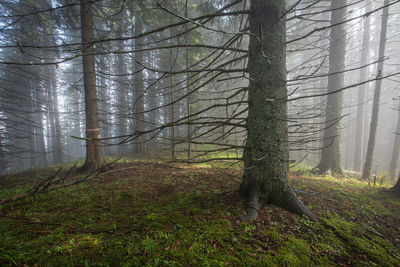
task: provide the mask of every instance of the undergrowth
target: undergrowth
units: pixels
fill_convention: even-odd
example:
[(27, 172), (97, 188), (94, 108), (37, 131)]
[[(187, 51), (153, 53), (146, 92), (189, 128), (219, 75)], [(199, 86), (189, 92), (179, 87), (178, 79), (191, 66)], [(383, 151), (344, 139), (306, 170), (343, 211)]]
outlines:
[[(303, 197), (303, 201), (320, 219), (316, 222), (294, 215), (274, 206), (268, 206), (262, 209), (260, 217), (255, 222), (240, 222), (239, 218), (243, 215), (244, 202), (237, 194), (241, 173), (239, 168), (222, 169), (217, 166), (195, 165), (169, 165), (152, 160), (121, 160), (118, 165), (121, 169), (95, 177), (86, 183), (5, 205), (0, 208), (0, 266), (110, 266), (400, 266), (400, 199), (391, 194), (381, 192), (381, 187), (370, 187), (367, 183), (349, 178), (321, 177), (314, 176), (308, 171), (301, 174), (294, 172), (291, 178), (293, 184), (300, 189), (319, 194)], [(22, 192), (50, 173), (55, 169), (45, 172), (16, 174), (1, 178), (0, 196), (5, 197)]]

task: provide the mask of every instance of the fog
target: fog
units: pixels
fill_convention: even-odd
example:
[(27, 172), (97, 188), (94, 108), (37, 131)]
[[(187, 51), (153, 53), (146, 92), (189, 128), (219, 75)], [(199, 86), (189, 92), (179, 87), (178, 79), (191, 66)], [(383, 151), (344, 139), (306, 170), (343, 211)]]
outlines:
[[(186, 162), (196, 162), (227, 157), (241, 162), (242, 151), (246, 144), (246, 129), (249, 75), (247, 70), (249, 41), (248, 14), (249, 3), (245, 1), (190, 1), (185, 5), (184, 1), (93, 1), (93, 36), (83, 42), (83, 26), (79, 3), (58, 0), (18, 1), (2, 0), (0, 4), (0, 174), (60, 164), (87, 157), (89, 134), (98, 128), (87, 126), (90, 110), (84, 100), (97, 106), (96, 118), (101, 134), (95, 146), (100, 148), (106, 157), (111, 156), (146, 156)], [(394, 141), (400, 132), (399, 63), (400, 22), (398, 1), (347, 1), (347, 5), (332, 11), (329, 1), (286, 1), (286, 58), (288, 95), (283, 99), (266, 99), (266, 101), (286, 101), (288, 109), (289, 144), (291, 164), (305, 164), (322, 169), (323, 151), (334, 147), (337, 141), (340, 151), (332, 150), (327, 154), (339, 153), (340, 167), (346, 171), (362, 172), (365, 164), (377, 82), (381, 82), (375, 145), (372, 156), (372, 174), (394, 178), (398, 171), (400, 141)], [(88, 99), (85, 89), (84, 72), (96, 80), (97, 101)], [(95, 61), (95, 72), (84, 70), (82, 55), (92, 56)], [(382, 41), (382, 15), (385, 6), (389, 11), (386, 38)], [(329, 110), (330, 96), (337, 97), (339, 110), (334, 117)], [(385, 46), (383, 57), (378, 54), (384, 42)], [(335, 11), (338, 21), (334, 22), (332, 15)], [(339, 131), (330, 133), (326, 132), (336, 127)], [(334, 173), (337, 167), (327, 167)], [(265, 55), (266, 60), (274, 55)]]

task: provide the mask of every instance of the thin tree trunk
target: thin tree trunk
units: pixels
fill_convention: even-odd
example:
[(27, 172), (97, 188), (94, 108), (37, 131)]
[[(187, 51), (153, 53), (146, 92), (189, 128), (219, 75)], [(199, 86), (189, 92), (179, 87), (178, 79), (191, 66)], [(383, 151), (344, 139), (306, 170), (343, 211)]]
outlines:
[[(326, 121), (323, 142), (323, 149), (320, 162), (316, 168), (320, 173), (324, 173), (329, 170), (336, 174), (342, 175), (343, 173), (341, 166), (340, 137), (340, 125), (339, 121), (342, 113), (343, 96), (343, 92), (331, 93), (343, 87), (344, 81), (344, 73), (337, 73), (343, 71), (345, 68), (346, 35), (345, 24), (340, 24), (331, 28), (330, 39), (329, 64), (329, 73), (331, 73), (328, 78), (328, 93), (326, 106)], [(334, 25), (345, 20), (347, 0), (336, 0), (331, 2), (331, 25)]]
[[(145, 132), (144, 101), (145, 96), (144, 93), (144, 88), (143, 73), (141, 64), (143, 63), (143, 52), (137, 52), (134, 56), (135, 60), (134, 64), (135, 76), (134, 74), (135, 82), (135, 89), (136, 103), (135, 110), (136, 116), (135, 114), (136, 124), (136, 132), (140, 135), (138, 139), (137, 152), (140, 153), (147, 153), (146, 135), (141, 133)], [(135, 34), (137, 35), (143, 32), (143, 25), (140, 20), (139, 16), (136, 16), (135, 21)], [(143, 50), (143, 40), (140, 38), (135, 40), (135, 50)]]
[(92, 3), (85, 0), (81, 0), (81, 31), (83, 47), (82, 49), (84, 86), (85, 98), (86, 130), (86, 160), (84, 164), (80, 169), (80, 171), (93, 171), (104, 167), (105, 163), (103, 154), (102, 145), (98, 139), (101, 138), (98, 119), (97, 92), (96, 84), (95, 61), (93, 53), (93, 47), (91, 42), (94, 40), (93, 25)]
[(397, 172), (397, 168), (399, 159), (400, 147), (400, 100), (399, 98), (399, 103), (397, 115), (397, 122), (393, 149), (392, 154), (391, 162), (390, 167), (390, 173), (392, 180), (394, 180), (396, 176)]
[(250, 38), (248, 70), (250, 78), (250, 83), (248, 89), (248, 99), (247, 138), (243, 156), (244, 164), (244, 175), (240, 190), (241, 194), (247, 199), (246, 214), (242, 220), (253, 220), (257, 218), (261, 207), (268, 203), (275, 204), (297, 214), (305, 214), (312, 218), (316, 217), (298, 200), (290, 184), (288, 177), (289, 158), (287, 112), (287, 103), (283, 101), (265, 101), (269, 99), (283, 99), (287, 97), (286, 76), (286, 53), (285, 38), (286, 34), (285, 23), (285, 0), (251, 0), (249, 21), (251, 34)]
[[(169, 91), (171, 107), (170, 108), (170, 120), (173, 124), (175, 121), (175, 114), (174, 93), (173, 83), (174, 83), (173, 75), (171, 73), (169, 80)], [(171, 128), (170, 140), (171, 144), (171, 157), (172, 159), (176, 159), (176, 150), (175, 129), (175, 125), (172, 125)], [(177, 58), (176, 57), (174, 61), (173, 55), (173, 51), (172, 49), (173, 48), (169, 49), (169, 62), (171, 66), (170, 71), (174, 71), (174, 66), (176, 62)], [(169, 23), (172, 24), (172, 15), (170, 15), (169, 18)], [(171, 38), (173, 34), (173, 33), (171, 28), (169, 33)], [(172, 39), (170, 39), (170, 43), (172, 46)], [(178, 45), (179, 43), (179, 36), (178, 38)], [(178, 57), (178, 54), (175, 56)]]
[[(117, 101), (116, 106), (118, 111), (117, 118), (117, 131), (116, 136), (122, 136), (127, 134), (126, 129), (127, 131), (126, 125), (127, 127), (127, 121), (126, 117), (128, 113), (126, 108), (127, 104), (127, 98), (124, 80), (120, 77), (116, 82), (116, 97)], [(123, 54), (116, 55), (116, 74), (121, 76), (124, 72), (124, 66)], [(119, 152), (121, 153), (125, 152), (124, 146), (127, 144), (122, 144), (119, 148)]]
[[(190, 91), (191, 93), (190, 84), (190, 80), (189, 76), (191, 75), (188, 71), (187, 76), (186, 82), (187, 90), (187, 104), (186, 102), (187, 110), (187, 115), (189, 121), (191, 118), (191, 98)], [(191, 163), (190, 162), (191, 160), (191, 144), (192, 126), (189, 122), (187, 125), (187, 162)], [(189, 48), (186, 48), (185, 58), (185, 62), (186, 68), (187, 70), (189, 67)], [(185, 17), (188, 17), (188, 0), (186, 0), (185, 3)], [(187, 33), (185, 39), (186, 37), (186, 43), (188, 46), (189, 42), (189, 37), (190, 37), (189, 33)], [(187, 30), (187, 23), (186, 26), (185, 30)]]
[(59, 164), (63, 162), (64, 161), (63, 156), (63, 145), (61, 139), (61, 134), (62, 136), (61, 130), (60, 119), (58, 107), (58, 99), (56, 83), (55, 67), (53, 67), (52, 72), (55, 75), (52, 77), (50, 77), (51, 91), (52, 113), (51, 111), (52, 117), (52, 129), (54, 126), (54, 135), (51, 137), (56, 141), (52, 143), (53, 155), (55, 164)]
[[(365, 96), (366, 84), (361, 84), (358, 89), (358, 95), (356, 121), (355, 143), (354, 150), (354, 163), (353, 167), (354, 171), (360, 171), (362, 168), (362, 164), (364, 141), (363, 134), (364, 128)], [(369, 63), (370, 25), (370, 16), (368, 16), (364, 18), (363, 31), (363, 39), (361, 55), (361, 65), (364, 66)], [(360, 70), (360, 76), (359, 80), (360, 82), (364, 81), (368, 79), (367, 74), (368, 67), (365, 67)], [(366, 9), (364, 13), (369, 12), (371, 8), (370, 5), (370, 0), (368, 0), (366, 4)]]
[[(372, 166), (374, 149), (375, 145), (376, 135), (379, 113), (379, 109), (380, 97), (381, 91), (382, 79), (378, 79), (375, 84), (375, 88), (374, 97), (370, 130), (368, 142), (367, 152), (363, 171), (362, 178), (366, 180), (370, 178), (372, 170)], [(380, 41), (379, 50), (379, 59), (383, 59), (385, 52), (386, 41), (387, 27), (389, 8), (385, 7), (383, 10), (381, 29)], [(384, 69), (384, 62), (380, 61), (378, 64), (378, 73), (380, 76), (383, 75)], [(389, 5), (389, 0), (384, 0), (384, 6)]]

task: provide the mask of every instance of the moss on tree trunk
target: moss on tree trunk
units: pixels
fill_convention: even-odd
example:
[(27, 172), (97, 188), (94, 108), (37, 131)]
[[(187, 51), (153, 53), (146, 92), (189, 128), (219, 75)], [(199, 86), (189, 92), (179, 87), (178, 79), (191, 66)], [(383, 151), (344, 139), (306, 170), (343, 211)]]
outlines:
[(287, 110), (286, 95), (287, 97), (286, 74), (285, 19), (283, 15), (285, 11), (285, 0), (252, 0), (249, 15), (251, 37), (250, 37), (248, 70), (250, 78), (250, 82), (248, 90), (248, 101), (249, 107), (247, 125), (248, 134), (243, 156), (244, 164), (244, 175), (240, 190), (242, 194), (247, 199), (246, 216), (242, 219), (247, 220), (256, 219), (260, 208), (267, 203), (272, 203), (287, 209), (297, 214), (305, 214), (313, 218), (314, 216), (297, 198), (289, 182), (288, 175), (289, 152), (288, 143)]

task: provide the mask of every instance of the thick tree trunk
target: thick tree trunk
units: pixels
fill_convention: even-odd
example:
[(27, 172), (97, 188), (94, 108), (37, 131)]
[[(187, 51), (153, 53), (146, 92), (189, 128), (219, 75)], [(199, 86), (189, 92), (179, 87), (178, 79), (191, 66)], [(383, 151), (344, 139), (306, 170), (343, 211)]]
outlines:
[[(353, 167), (354, 171), (359, 171), (362, 169), (363, 147), (364, 139), (363, 141), (364, 122), (364, 118), (365, 106), (364, 102), (365, 100), (365, 96), (366, 84), (361, 84), (358, 89), (358, 95), (356, 121), (356, 127), (354, 153), (354, 163)], [(361, 65), (364, 66), (369, 63), (370, 23), (370, 16), (368, 16), (364, 18), (363, 31), (363, 39), (361, 55)], [(368, 79), (367, 75), (367, 71), (368, 67), (365, 67), (360, 70), (360, 76), (359, 81), (362, 82)], [(368, 0), (366, 4), (366, 9), (364, 13), (370, 12), (370, 0)]]
[[(400, 145), (400, 104), (399, 104), (398, 108), (397, 121), (394, 144), (393, 148), (391, 161), (390, 168), (390, 174), (393, 181), (396, 176), (398, 161), (399, 161)], [(399, 101), (400, 102), (400, 100), (399, 98)]]
[[(373, 105), (371, 123), (366, 157), (363, 171), (362, 178), (366, 180), (370, 178), (372, 170), (372, 166), (374, 149), (375, 145), (376, 135), (379, 113), (379, 107), (380, 97), (381, 91), (382, 79), (378, 79), (375, 84), (375, 88)], [(383, 59), (385, 53), (386, 39), (387, 27), (389, 7), (385, 7), (383, 10), (381, 29), (380, 41), (379, 50), (379, 59)], [(384, 68), (384, 64), (383, 60), (378, 63), (378, 74), (383, 75)], [(389, 0), (384, 0), (384, 6), (387, 6), (389, 4)]]
[(103, 154), (102, 145), (98, 139), (101, 138), (98, 119), (97, 92), (96, 84), (95, 61), (93, 53), (93, 47), (92, 43), (94, 35), (93, 30), (92, 4), (85, 0), (81, 0), (81, 31), (83, 47), (82, 51), (83, 55), (83, 68), (85, 100), (86, 128), (86, 160), (84, 164), (80, 169), (80, 171), (93, 171), (104, 167), (105, 163)]
[(398, 179), (396, 183), (393, 187), (388, 190), (388, 191), (393, 192), (399, 195), (400, 195), (400, 175), (399, 173)]
[(250, 77), (250, 82), (248, 90), (248, 103), (247, 140), (243, 155), (244, 165), (244, 175), (240, 190), (242, 195), (247, 199), (246, 214), (242, 219), (247, 220), (256, 219), (262, 206), (268, 203), (275, 204), (299, 215), (305, 214), (312, 218), (316, 217), (298, 200), (289, 182), (288, 175), (289, 156), (287, 116), (287, 102), (281, 100), (287, 97), (286, 77), (285, 16), (285, 0), (252, 0), (249, 15), (251, 37), (250, 37), (248, 70)]
[[(342, 114), (343, 92), (331, 93), (343, 87), (344, 81), (344, 73), (336, 73), (343, 71), (345, 68), (346, 35), (345, 24), (340, 24), (331, 28), (330, 39), (329, 64), (329, 73), (331, 74), (328, 78), (328, 92), (326, 108), (326, 121), (323, 142), (323, 148), (320, 162), (316, 168), (320, 173), (324, 173), (329, 170), (334, 174), (342, 175), (343, 173), (341, 166), (340, 137), (340, 125), (339, 120)], [(331, 25), (334, 25), (345, 20), (347, 0), (336, 0), (331, 2), (331, 8), (332, 12), (331, 17)]]

